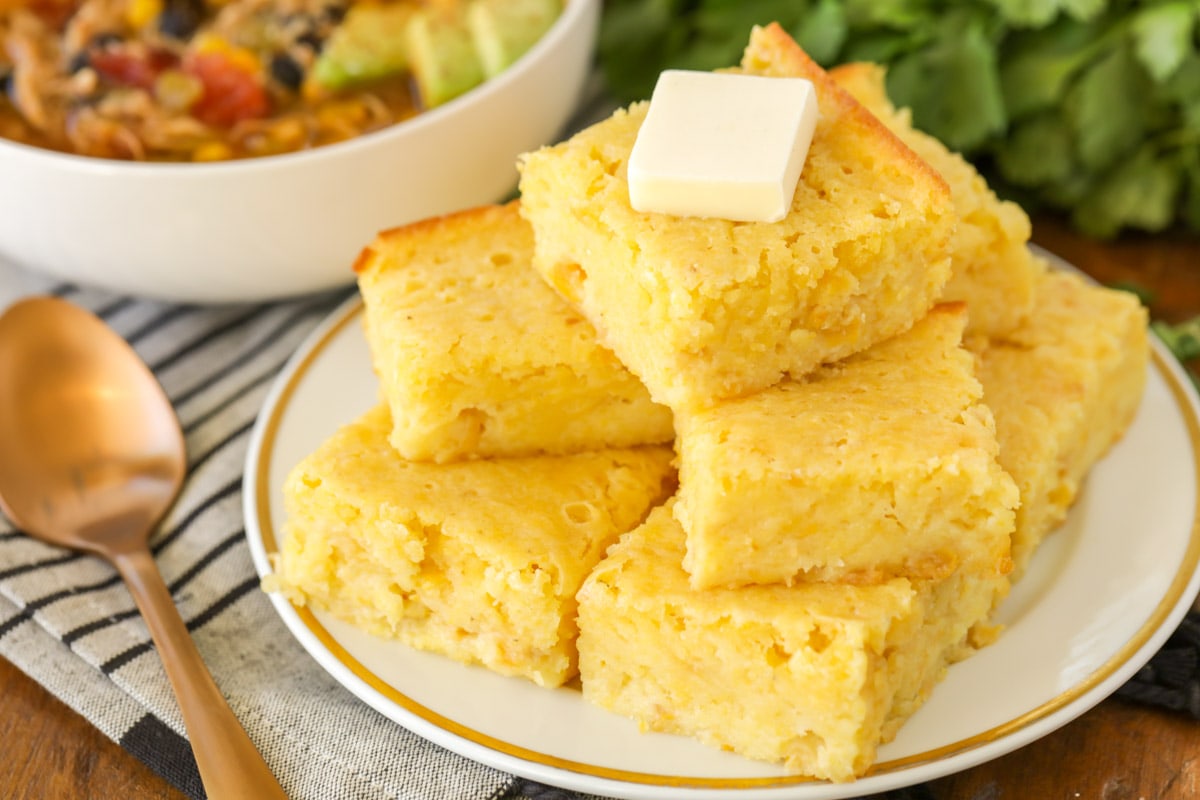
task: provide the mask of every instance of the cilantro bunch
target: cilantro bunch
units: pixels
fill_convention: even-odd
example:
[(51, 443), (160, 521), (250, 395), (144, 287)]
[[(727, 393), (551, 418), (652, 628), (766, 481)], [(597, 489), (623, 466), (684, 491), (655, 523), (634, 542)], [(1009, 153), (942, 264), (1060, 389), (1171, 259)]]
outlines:
[(1157, 232), (1178, 224), (1200, 232), (1200, 0), (715, 0), (605, 0), (598, 57), (611, 91), (622, 103), (649, 97), (661, 69), (712, 69), (738, 63), (752, 25), (777, 21), (823, 66), (862, 60), (888, 65), (888, 92), (896, 104), (912, 108), (914, 123), (976, 163), (997, 189), (1033, 210), (1043, 207), (1067, 212), (1078, 230), (1097, 237), (1111, 237), (1127, 227)]

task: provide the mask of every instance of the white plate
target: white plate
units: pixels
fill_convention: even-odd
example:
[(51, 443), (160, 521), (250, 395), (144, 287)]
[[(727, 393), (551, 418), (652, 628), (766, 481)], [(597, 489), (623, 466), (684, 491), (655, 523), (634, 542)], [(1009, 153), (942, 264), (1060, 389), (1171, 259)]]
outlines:
[[(633, 722), (590, 706), (574, 688), (550, 690), (362, 634), (324, 615), (295, 607), (276, 595), (271, 599), (292, 634), (335, 679), (378, 711), (416, 733), (466, 757), (544, 783), (591, 793), (643, 800), (687, 799), (815, 800), (858, 796), (929, 780), (999, 756), (1039, 738), (1083, 713), (1115, 690), (1157, 651), (1185, 614), (1200, 580), (1200, 529), (1197, 525), (1200, 428), (1195, 391), (1173, 358), (1156, 340), (1147, 387), (1137, 418), (1121, 442), (1094, 468), (1064, 528), (1049, 538), (999, 612), (1007, 628), (998, 642), (953, 667), (926, 703), (879, 753), (878, 763), (868, 775), (849, 785), (814, 782), (786, 775), (780, 769), (709, 748), (687, 738), (639, 732)], [(361, 329), (360, 302), (355, 296), (315, 332), (279, 378), (259, 418), (250, 447), (245, 478), (246, 527), (257, 570), (266, 575), (283, 515), (281, 489), (286, 472), (336, 430), (377, 402), (377, 384)]]

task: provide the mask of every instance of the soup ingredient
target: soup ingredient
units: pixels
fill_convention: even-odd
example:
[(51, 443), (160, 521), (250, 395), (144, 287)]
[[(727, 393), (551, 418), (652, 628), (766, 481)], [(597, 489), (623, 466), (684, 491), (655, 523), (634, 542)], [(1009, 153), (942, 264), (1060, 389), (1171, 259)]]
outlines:
[(468, 30), (459, 16), (432, 9), (415, 16), (406, 31), (413, 76), (421, 96), (429, 107), (437, 106), (460, 95), (482, 82), (486, 77)]
[(991, 0), (868, 3), (861, 0), (758, 0), (749, 4), (714, 0), (606, 0), (598, 55), (610, 88), (621, 102), (647, 98), (662, 69), (711, 69), (737, 61), (750, 25), (778, 21), (823, 65), (868, 60), (888, 65), (888, 92), (897, 105), (912, 108), (914, 124), (972, 160), (996, 188), (1031, 209), (1043, 207), (1068, 213), (1079, 231), (1106, 238), (1128, 228), (1156, 231), (1180, 224), (1200, 233), (1200, 9), (1194, 1), (1135, 3), (1101, 0), (1038, 2)]
[(535, 44), (554, 22), (561, 10), (560, 0), (477, 0), (467, 8), (466, 21), (486, 76), (493, 77), (506, 69)]
[(417, 14), (409, 25), (407, 38), (413, 76), (426, 105), (432, 107), (454, 98), (485, 80), (503, 72), (540, 39), (561, 12), (561, 0), (475, 0), (456, 11), (434, 5)]
[[(490, 64), (510, 63), (547, 30), (561, 10), (561, 0), (511, 0), (502, 12), (491, 0), (26, 0), (0, 3), (0, 138), (89, 156), (158, 161), (206, 161), (276, 154), (333, 143), (381, 129), (462, 94), (496, 72), (483, 69), (480, 53), (486, 50)], [(491, 22), (480, 27), (482, 39), (473, 38), (467, 12), (486, 2), (480, 13)]]
[(231, 126), (240, 121), (265, 117), (270, 107), (264, 84), (256, 69), (252, 70), (248, 64), (242, 63), (225, 53), (198, 53), (184, 62), (184, 70), (198, 79), (201, 89), (195, 101), (191, 106), (191, 112), (199, 121), (212, 126)]
[(424, 108), (433, 108), (454, 98), (505, 70), (541, 38), (561, 12), (562, 0), (473, 0), (469, 2), (431, 2), (423, 9), (411, 4), (378, 4), (363, 2), (351, 7), (342, 26), (333, 35), (314, 66), (312, 74), (312, 91), (334, 91), (410, 71)]
[(405, 41), (407, 26), (416, 12), (416, 7), (408, 4), (388, 4), (359, 3), (349, 10), (343, 23), (330, 38), (313, 67), (312, 77), (315, 83), (327, 89), (338, 90), (350, 85), (372, 81), (405, 71), (408, 67), (407, 47)]

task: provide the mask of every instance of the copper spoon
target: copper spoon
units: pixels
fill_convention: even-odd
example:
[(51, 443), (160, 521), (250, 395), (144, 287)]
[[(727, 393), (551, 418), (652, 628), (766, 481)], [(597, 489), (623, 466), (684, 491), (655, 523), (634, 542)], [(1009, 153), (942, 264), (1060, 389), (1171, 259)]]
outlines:
[(147, 624), (177, 698), (206, 791), (209, 798), (284, 798), (284, 792), (227, 704), (203, 662), (147, 547), (149, 535), (175, 500), (186, 474), (184, 438), (171, 404), (159, 384), (131, 347), (93, 314), (53, 296), (21, 300), (0, 316), (0, 508), (26, 533), (50, 543), (92, 553), (109, 561), (121, 575)]

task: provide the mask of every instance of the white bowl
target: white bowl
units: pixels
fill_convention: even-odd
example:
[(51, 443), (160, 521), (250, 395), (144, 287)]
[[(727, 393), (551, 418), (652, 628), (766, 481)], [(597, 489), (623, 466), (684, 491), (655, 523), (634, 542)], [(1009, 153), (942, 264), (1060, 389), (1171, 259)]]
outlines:
[(379, 230), (458, 209), (498, 201), (516, 188), (516, 156), (557, 138), (574, 110), (591, 67), (601, 1), (567, 0), (563, 13), (541, 40), (510, 69), (457, 99), (389, 128), (342, 143), (291, 154), (212, 164), (135, 163), (67, 155), (0, 140), (0, 258), (71, 281), (159, 299), (203, 303), (267, 300), (352, 283), (351, 263)]

